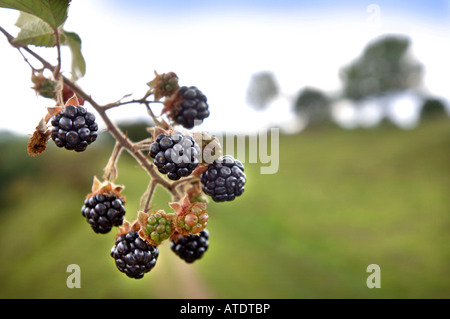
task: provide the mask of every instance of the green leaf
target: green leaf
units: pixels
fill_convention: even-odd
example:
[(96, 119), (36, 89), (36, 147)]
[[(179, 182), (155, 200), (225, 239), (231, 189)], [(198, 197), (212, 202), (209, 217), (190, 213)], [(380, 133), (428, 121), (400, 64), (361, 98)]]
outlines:
[(63, 31), (63, 33), (65, 40), (61, 43), (69, 46), (72, 54), (72, 80), (76, 80), (79, 78), (84, 76), (86, 71), (86, 66), (84, 58), (81, 51), (81, 38), (76, 33), (72, 32)]
[(67, 18), (67, 14), (69, 5), (71, 0), (0, 0), (0, 7), (14, 9), (31, 14), (38, 17), (49, 24), (54, 30), (64, 23)]
[(31, 44), (32, 45), (48, 47), (53, 47), (56, 43), (56, 39), (55, 32), (50, 25), (45, 22), (41, 19), (33, 15), (22, 12), (21, 13), (15, 25), (21, 29), (14, 41), (15, 42), (27, 45)]

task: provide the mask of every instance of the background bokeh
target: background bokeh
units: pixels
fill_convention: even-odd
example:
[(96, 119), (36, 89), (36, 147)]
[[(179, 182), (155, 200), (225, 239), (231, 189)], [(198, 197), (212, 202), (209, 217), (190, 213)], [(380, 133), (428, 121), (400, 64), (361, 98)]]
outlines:
[[(131, 280), (117, 270), (109, 253), (115, 234), (95, 235), (79, 212), (95, 176), (101, 176), (115, 143), (105, 130), (97, 141), (81, 154), (57, 149), (51, 141), (45, 153), (33, 159), (25, 153), (28, 137), (52, 101), (36, 95), (31, 86), (29, 67), (4, 38), (0, 38), (1, 64), (0, 90), (4, 115), (0, 119), (0, 195), (1, 204), (0, 298), (450, 298), (450, 193), (450, 135), (448, 82), (450, 45), (448, 2), (397, 2), (317, 1), (313, 4), (300, 1), (167, 1), (106, 1), (72, 2), (65, 28), (78, 33), (83, 41), (82, 51), (87, 63), (87, 74), (78, 83), (100, 103), (110, 103), (131, 92), (137, 97), (145, 93), (154, 72), (176, 71), (182, 85), (197, 85), (208, 97), (212, 116), (194, 130), (252, 136), (264, 128), (280, 128), (279, 155), (279, 170), (274, 174), (260, 174), (264, 163), (250, 163), (248, 153), (239, 159), (244, 162), (248, 181), (244, 195), (229, 203), (210, 203), (209, 208), (210, 247), (204, 257), (193, 264), (186, 264), (171, 253), (168, 241), (161, 246), (157, 266), (141, 280)], [(119, 160), (117, 183), (125, 185), (127, 220), (136, 218), (139, 201), (148, 184), (148, 174), (125, 152)], [(146, 137), (145, 126), (151, 123), (144, 109), (132, 104), (109, 112), (134, 141)], [(377, 263), (381, 269), (381, 289), (368, 289), (366, 266)], [(81, 266), (81, 288), (68, 289), (66, 268), (72, 263)], [(14, 34), (15, 11), (0, 8), (0, 25)], [(169, 195), (159, 187), (153, 200), (154, 208), (168, 208)], [(36, 49), (51, 61), (56, 57), (51, 49)], [(70, 53), (63, 50), (64, 66), (70, 71)], [(236, 155), (235, 149), (225, 149), (226, 153)]]

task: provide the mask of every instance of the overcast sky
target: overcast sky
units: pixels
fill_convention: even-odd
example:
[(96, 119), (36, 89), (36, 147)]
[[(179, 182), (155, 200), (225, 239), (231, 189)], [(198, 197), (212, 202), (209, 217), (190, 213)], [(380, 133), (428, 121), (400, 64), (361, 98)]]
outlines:
[[(195, 85), (207, 95), (211, 113), (200, 128), (207, 131), (221, 130), (250, 132), (260, 128), (288, 122), (292, 119), (291, 100), (304, 86), (316, 87), (330, 93), (338, 92), (341, 87), (338, 70), (359, 56), (368, 42), (383, 34), (400, 34), (410, 36), (412, 41), (412, 53), (425, 67), (424, 88), (435, 95), (450, 99), (448, 84), (450, 45), (450, 1), (254, 1), (246, 0), (210, 1), (143, 1), (93, 0), (89, 1), (73, 1), (65, 27), (67, 31), (77, 32), (83, 41), (82, 50), (87, 63), (87, 74), (78, 83), (100, 103), (112, 102), (131, 92), (138, 98), (147, 91), (146, 83), (152, 79), (154, 69), (160, 73), (173, 71), (178, 74), (181, 85)], [(39, 120), (45, 113), (45, 107), (53, 106), (51, 100), (37, 97), (31, 88), (30, 70), (18, 52), (9, 46), (4, 37), (0, 37), (0, 80), (1, 106), (7, 116), (0, 117), (0, 128), (31, 134)], [(255, 111), (245, 104), (245, 94), (251, 74), (268, 69), (274, 73), (283, 94), (265, 113)], [(109, 112), (114, 120), (132, 120), (147, 116), (145, 109), (137, 105), (128, 105)], [(14, 35), (18, 32), (14, 24), (17, 12), (0, 8), (0, 25)], [(39, 49), (50, 61), (55, 62), (55, 49)], [(69, 70), (70, 52), (63, 50), (64, 69)]]

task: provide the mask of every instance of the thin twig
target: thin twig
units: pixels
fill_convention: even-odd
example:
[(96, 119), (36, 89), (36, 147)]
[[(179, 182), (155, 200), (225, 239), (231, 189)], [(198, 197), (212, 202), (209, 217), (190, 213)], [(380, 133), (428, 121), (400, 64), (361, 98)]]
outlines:
[(35, 52), (28, 48), (28, 46), (18, 43), (14, 42), (15, 38), (4, 29), (0, 26), (0, 32), (2, 32), (5, 36), (10, 44), (14, 47), (18, 49), (22, 48), (23, 49), (39, 61), (43, 66), (43, 67), (53, 71), (54, 70), (54, 66), (52, 65)]
[(27, 58), (20, 49), (19, 47), (18, 49), (19, 53), (21, 54), (25, 61), (29, 66), (32, 70), (32, 71), (37, 73), (43, 71), (43, 68), (39, 69), (37, 69), (31, 64)]
[(198, 180), (198, 177), (192, 176), (190, 176), (183, 179), (181, 179), (177, 181), (172, 182), (171, 186), (174, 188), (178, 187), (182, 184), (193, 181), (194, 180)]
[(61, 67), (61, 55), (60, 38), (59, 33), (57, 29), (55, 29), (54, 32), (56, 41), (57, 55), (57, 64), (53, 73), (54, 78), (57, 80), (59, 79)]
[(146, 106), (148, 113), (151, 117), (155, 124), (159, 126), (165, 128), (163, 129), (168, 129), (169, 127), (169, 125), (165, 122), (166, 121), (162, 122), (156, 118), (156, 117), (151, 109), (149, 105), (149, 103), (144, 103)]
[(121, 152), (123, 149), (121, 144), (117, 142), (116, 143), (113, 150), (108, 162), (104, 169), (105, 173), (104, 172), (104, 177), (106, 180), (113, 181), (117, 178), (117, 169), (116, 164)]
[[(153, 179), (151, 179), (151, 180), (146, 191), (142, 197), (141, 202), (141, 208), (143, 205), (143, 210), (146, 214), (150, 208), (150, 206), (151, 200), (157, 185), (156, 181)], [(142, 203), (144, 200), (146, 204), (142, 205)]]
[(129, 154), (137, 160), (142, 167), (144, 167), (151, 177), (157, 180), (160, 184), (171, 192), (173, 191), (171, 184), (158, 174), (154, 167), (152, 163), (148, 161), (146, 156), (142, 152), (138, 150), (135, 146), (115, 124), (110, 120), (105, 111), (100, 105), (93, 100), (91, 96), (87, 94), (80, 88), (74, 83), (70, 80), (63, 76), (64, 82), (67, 85), (75, 92), (79, 94), (83, 99), (91, 104), (103, 120), (110, 134), (115, 138), (117, 142), (121, 144), (123, 148), (125, 148)]
[(116, 107), (128, 104), (138, 103), (143, 104), (141, 103), (145, 103), (145, 100), (139, 99), (134, 99), (129, 101), (123, 102), (121, 101), (123, 100), (119, 100), (115, 102), (114, 102), (101, 106), (102, 109), (107, 110)]
[(149, 95), (147, 95), (139, 99), (133, 99), (128, 101), (122, 102), (122, 100), (130, 95), (129, 93), (128, 95), (126, 95), (122, 98), (115, 102), (110, 103), (102, 106), (101, 107), (106, 110), (116, 107), (122, 106), (124, 105), (138, 103), (136, 104), (141, 104), (160, 103), (164, 103), (160, 101), (151, 101), (147, 100), (147, 99)]

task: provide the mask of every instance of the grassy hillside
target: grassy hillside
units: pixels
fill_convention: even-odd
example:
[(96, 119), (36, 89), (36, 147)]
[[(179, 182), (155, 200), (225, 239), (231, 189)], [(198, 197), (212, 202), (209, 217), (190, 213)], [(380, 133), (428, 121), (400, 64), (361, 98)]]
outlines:
[[(415, 130), (405, 131), (394, 128), (345, 131), (338, 128), (280, 137), (280, 167), (277, 174), (261, 175), (259, 164), (246, 164), (247, 182), (245, 193), (232, 203), (211, 203), (209, 207), (210, 248), (203, 259), (192, 265), (186, 264), (173, 255), (167, 242), (160, 246), (160, 255), (156, 268), (141, 280), (132, 280), (116, 270), (109, 251), (113, 243), (114, 233), (103, 235), (94, 234), (79, 212), (85, 195), (89, 192), (93, 175), (100, 176), (112, 148), (93, 145), (86, 153), (75, 154), (52, 147), (39, 158), (28, 158), (23, 143), (0, 141), (0, 197), (5, 204), (0, 211), (2, 222), (0, 260), (0, 298), (193, 298), (202, 297), (225, 298), (450, 298), (450, 214), (449, 190), (450, 186), (450, 127), (448, 118), (425, 123)], [(147, 174), (128, 156), (124, 154), (119, 164), (118, 183), (126, 185), (127, 219), (134, 220), (140, 197), (147, 185)], [(378, 264), (381, 269), (381, 289), (368, 289), (366, 284), (368, 264)], [(81, 289), (69, 289), (66, 285), (68, 264), (78, 264), (81, 268)], [(164, 208), (169, 198), (162, 189), (157, 189), (155, 206)]]

